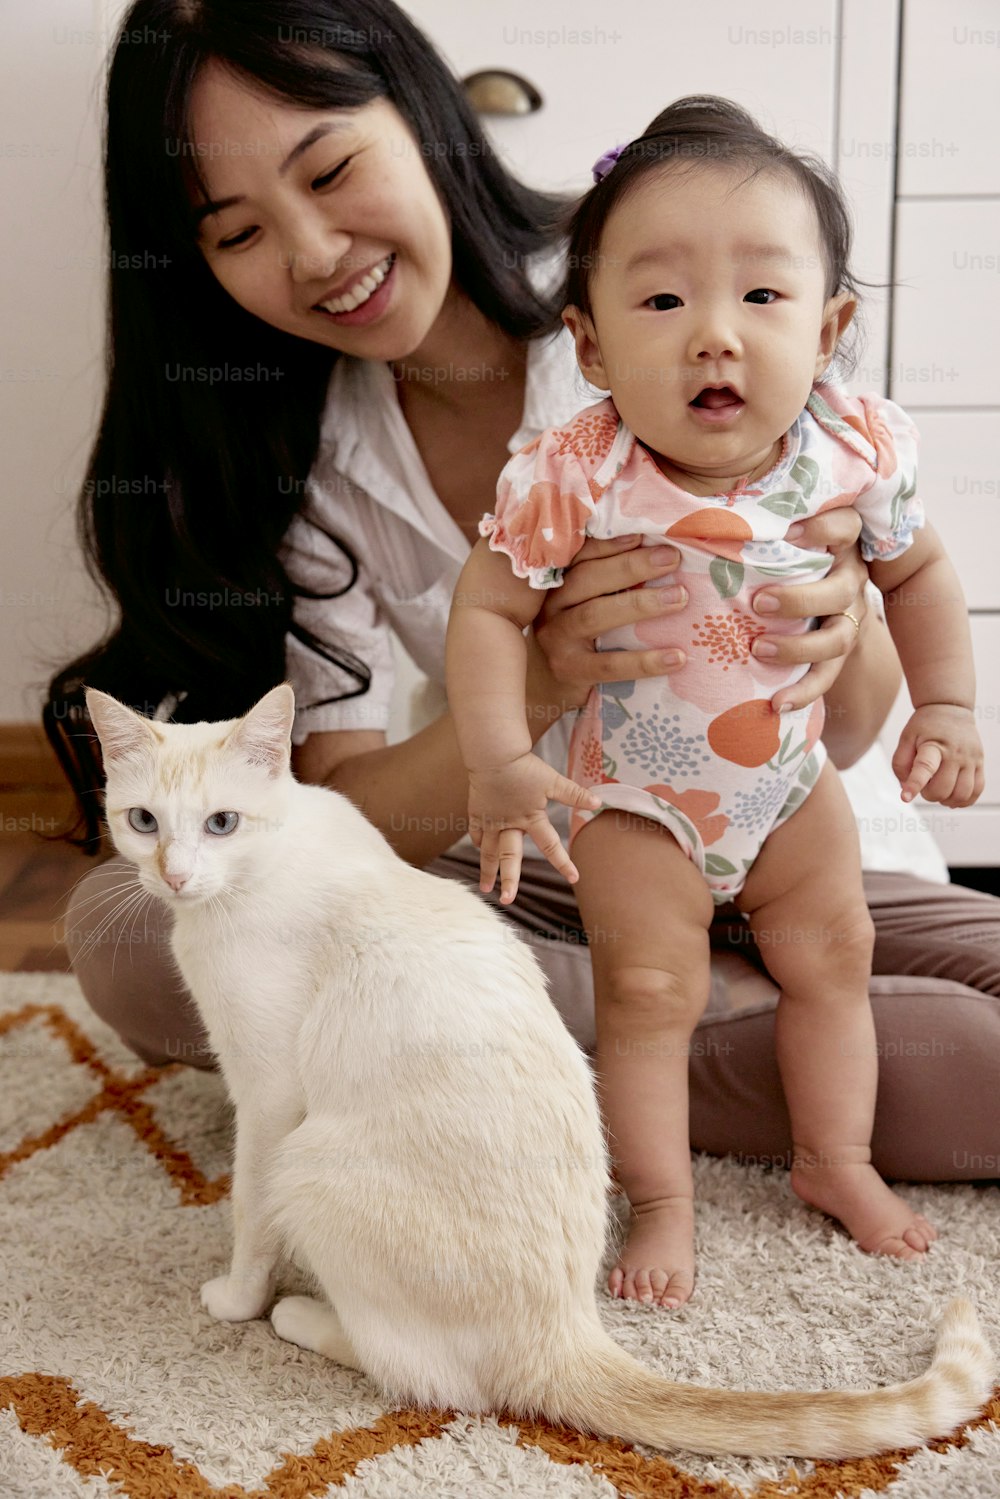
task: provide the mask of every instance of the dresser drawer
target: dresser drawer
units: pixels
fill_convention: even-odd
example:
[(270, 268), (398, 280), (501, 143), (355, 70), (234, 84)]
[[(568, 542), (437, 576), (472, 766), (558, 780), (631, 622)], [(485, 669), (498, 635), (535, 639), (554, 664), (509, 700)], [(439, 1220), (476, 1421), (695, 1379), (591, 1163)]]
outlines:
[(461, 0), (409, 0), (404, 9), (442, 51), (459, 76), (491, 68), (519, 73), (538, 89), (545, 103), (537, 113), (518, 117), (487, 117), (487, 129), (516, 173), (538, 187), (579, 191), (591, 185), (590, 164), (609, 148), (638, 134), (671, 100), (689, 93), (716, 93), (746, 105), (766, 126), (796, 145), (832, 160), (837, 72), (839, 7), (835, 0), (773, 0), (765, 7), (748, 7), (744, 0), (716, 0), (711, 6), (687, 7), (683, 14), (657, 0), (576, 0), (572, 6), (540, 5), (537, 0), (505, 0), (499, 7)]
[[(950, 809), (918, 799), (908, 805), (899, 802), (901, 814), (910, 813), (932, 832), (950, 865), (1000, 866), (1000, 664), (1000, 618), (999, 614), (974, 617), (970, 620), (977, 673), (977, 721), (985, 752), (985, 791), (980, 801), (970, 808)], [(904, 684), (880, 738), (889, 758), (894, 753), (900, 734), (912, 711)]]
[[(918, 411), (913, 414), (921, 433), (918, 491), (925, 505), (928, 518), (940, 535), (961, 580), (970, 610), (1000, 610), (1000, 411), (978, 412), (963, 411), (945, 412)], [(1000, 661), (993, 661), (994, 679), (1000, 681)]]
[(1000, 331), (1000, 202), (957, 200), (948, 203), (900, 201), (896, 210), (896, 260), (893, 326), (894, 336), (890, 395), (904, 407), (1000, 407), (1000, 362), (996, 357), (997, 336)]
[(901, 197), (916, 195), (1000, 194), (1000, 160), (995, 146), (1000, 132), (1000, 9), (994, 0), (905, 0), (903, 8), (898, 193)]

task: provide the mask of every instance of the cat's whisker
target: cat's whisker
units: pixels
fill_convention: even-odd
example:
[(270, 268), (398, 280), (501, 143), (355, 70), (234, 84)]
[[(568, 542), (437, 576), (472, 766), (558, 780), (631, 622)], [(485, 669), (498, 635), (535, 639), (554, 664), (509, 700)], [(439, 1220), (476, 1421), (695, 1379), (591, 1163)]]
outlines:
[[(109, 891), (100, 891), (89, 901), (80, 905), (91, 904), (91, 909), (83, 913), (78, 907), (76, 925), (81, 914), (85, 915), (88, 922), (101, 922), (107, 917), (113, 920), (122, 900), (127, 898), (140, 887), (137, 881), (130, 881), (120, 885)], [(113, 903), (110, 911), (101, 912), (100, 908), (109, 904)]]
[(147, 918), (150, 913), (150, 905), (153, 900), (153, 892), (148, 889), (145, 893), (145, 901), (140, 901), (132, 919), (132, 923), (129, 927), (129, 947), (132, 946), (132, 933), (135, 929), (135, 924), (139, 918), (140, 913), (142, 917), (142, 943), (147, 943), (148, 939), (147, 924)]
[(111, 928), (120, 914), (124, 917), (130, 908), (132, 903), (143, 890), (136, 881), (131, 893), (119, 898), (110, 911), (102, 915), (97, 926), (93, 928), (88, 939), (81, 948), (77, 958), (78, 963), (84, 961), (100, 943), (105, 932)]
[(123, 881), (112, 887), (103, 887), (79, 902), (77, 909), (82, 910), (89, 905), (95, 907), (120, 894), (125, 891), (130, 890), (139, 884), (137, 878)]
[(213, 908), (218, 910), (221, 916), (227, 923), (234, 942), (238, 942), (238, 935), (231, 914), (226, 908), (220, 897), (217, 894), (210, 897), (210, 902)]
[[(123, 907), (121, 926), (118, 933), (112, 955), (111, 976), (113, 980), (118, 947), (125, 933), (125, 923), (130, 913), (138, 913), (142, 906), (144, 898), (148, 894), (140, 886), (140, 890), (130, 897)], [(131, 951), (131, 930), (129, 940)]]

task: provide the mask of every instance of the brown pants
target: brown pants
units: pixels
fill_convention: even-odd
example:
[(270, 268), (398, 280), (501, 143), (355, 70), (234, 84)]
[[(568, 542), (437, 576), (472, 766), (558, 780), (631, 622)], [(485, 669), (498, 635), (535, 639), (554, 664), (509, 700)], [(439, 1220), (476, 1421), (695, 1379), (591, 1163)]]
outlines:
[[(876, 932), (871, 993), (881, 1066), (873, 1142), (873, 1163), (888, 1178), (921, 1182), (1000, 1178), (1000, 900), (962, 887), (937, 885), (906, 874), (865, 874), (865, 889)], [(740, 914), (732, 906), (720, 908), (712, 929), (713, 987), (708, 1009), (692, 1037), (690, 1065), (690, 1137), (693, 1148), (763, 1164), (790, 1165), (791, 1135), (775, 1055), (773, 1031), (777, 995)], [(142, 1059), (155, 1066), (177, 1061), (210, 1070), (215, 1064), (200, 1019), (171, 962), (167, 907), (153, 901), (135, 923), (111, 915), (118, 902), (113, 892), (133, 871), (117, 857), (95, 868), (75, 887), (67, 917), (67, 943), (76, 975), (91, 1007)], [(546, 864), (526, 860), (516, 904), (503, 912), (532, 947), (547, 975), (552, 998), (574, 1037), (587, 1049), (594, 1044), (594, 1003), (589, 957), (571, 887)], [(430, 871), (477, 887), (478, 857), (448, 855), (431, 863)]]

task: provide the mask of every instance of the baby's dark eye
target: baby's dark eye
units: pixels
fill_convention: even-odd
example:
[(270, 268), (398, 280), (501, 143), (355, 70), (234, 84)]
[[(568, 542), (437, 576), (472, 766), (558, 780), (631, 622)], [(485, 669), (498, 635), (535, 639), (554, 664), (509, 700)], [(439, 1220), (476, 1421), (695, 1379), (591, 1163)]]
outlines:
[(207, 832), (217, 836), (224, 836), (234, 831), (239, 822), (239, 814), (232, 811), (220, 811), (209, 816), (204, 825)]
[(157, 831), (158, 827), (157, 821), (153, 814), (146, 809), (137, 807), (129, 808), (127, 816), (128, 823), (133, 829), (142, 833), (149, 833)]
[(744, 301), (760, 305), (767, 305), (772, 301), (777, 299), (777, 293), (770, 289), (758, 288), (746, 294)]
[(646, 306), (652, 306), (653, 310), (661, 311), (672, 310), (676, 307), (683, 305), (680, 300), (676, 295), (667, 293), (657, 294), (647, 299)]

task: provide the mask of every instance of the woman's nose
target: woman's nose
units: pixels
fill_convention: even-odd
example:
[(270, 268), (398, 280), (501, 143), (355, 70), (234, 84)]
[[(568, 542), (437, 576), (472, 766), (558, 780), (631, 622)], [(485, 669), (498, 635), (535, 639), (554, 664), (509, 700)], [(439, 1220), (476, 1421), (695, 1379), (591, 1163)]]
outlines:
[(329, 281), (346, 256), (351, 244), (351, 235), (326, 225), (320, 218), (310, 218), (307, 222), (300, 224), (287, 236), (281, 253), (282, 265), (290, 271), (294, 282), (299, 284), (311, 281)]

